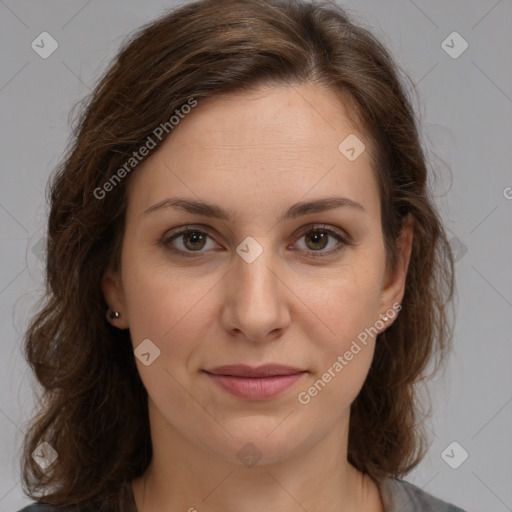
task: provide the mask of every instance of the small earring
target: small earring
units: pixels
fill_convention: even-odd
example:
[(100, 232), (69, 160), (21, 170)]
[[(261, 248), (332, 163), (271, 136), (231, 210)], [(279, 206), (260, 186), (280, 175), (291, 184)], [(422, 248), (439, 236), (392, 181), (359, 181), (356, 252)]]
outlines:
[(119, 318), (121, 316), (119, 312), (115, 311), (113, 311), (107, 310), (107, 318), (112, 320), (115, 319)]
[(385, 323), (386, 322), (389, 320), (389, 317), (385, 315), (383, 315), (382, 319)]

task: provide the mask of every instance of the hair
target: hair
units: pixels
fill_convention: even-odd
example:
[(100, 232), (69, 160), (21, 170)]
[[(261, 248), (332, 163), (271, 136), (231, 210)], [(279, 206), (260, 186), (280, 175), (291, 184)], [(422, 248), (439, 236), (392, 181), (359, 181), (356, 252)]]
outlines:
[[(98, 198), (97, 190), (110, 180), (145, 142), (156, 127), (169, 120), (176, 110), (193, 98), (199, 103), (222, 94), (249, 92), (258, 86), (311, 84), (325, 87), (344, 100), (355, 125), (361, 126), (369, 144), (372, 166), (380, 190), (382, 226), (388, 264), (397, 264), (397, 245), (406, 215), (413, 219), (413, 242), (401, 311), (392, 325), (378, 336), (373, 361), (364, 385), (351, 407), (348, 447), (348, 462), (377, 482), (387, 477), (400, 478), (418, 464), (427, 450), (417, 384), (439, 368), (450, 347), (452, 333), (447, 306), (454, 295), (453, 256), (428, 186), (426, 159), (419, 140), (417, 119), (399, 70), (386, 49), (369, 30), (353, 22), (341, 8), (329, 2), (265, 0), (202, 0), (182, 5), (135, 31), (123, 46), (78, 114), (68, 150), (50, 181), (47, 192), (50, 203), (44, 295), (28, 327), (24, 339), (24, 355), (42, 388), (37, 412), (29, 422), (22, 449), (22, 481), (25, 494), (36, 500), (41, 489), (46, 503), (67, 505), (92, 500), (115, 503), (120, 486), (143, 474), (152, 458), (146, 391), (136, 368), (129, 330), (115, 329), (105, 318), (107, 307), (100, 283), (107, 266), (119, 267), (130, 176), (117, 180), (106, 198)], [(30, 455), (43, 440), (49, 443), (58, 454), (58, 459), (43, 472)], [(172, 135), (170, 130), (156, 143), (157, 147)]]

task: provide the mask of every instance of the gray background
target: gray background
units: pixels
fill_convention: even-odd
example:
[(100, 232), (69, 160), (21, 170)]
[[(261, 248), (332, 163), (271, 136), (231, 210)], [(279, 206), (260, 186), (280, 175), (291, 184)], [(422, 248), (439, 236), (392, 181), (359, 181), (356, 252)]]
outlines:
[[(418, 110), (431, 163), (438, 173), (432, 187), (458, 255), (457, 270), (458, 302), (454, 352), (443, 375), (438, 376), (431, 385), (435, 417), (429, 424), (432, 442), (426, 459), (406, 478), (431, 493), (471, 511), (512, 511), (512, 379), (510, 369), (512, 358), (512, 243), (510, 218), (512, 211), (512, 79), (512, 0), (436, 0), (350, 1), (343, 3), (391, 49), (400, 65), (417, 85), (420, 95)], [(1, 242), (0, 291), (2, 330), (0, 369), (0, 512), (17, 510), (30, 501), (21, 492), (19, 474), (19, 449), (26, 422), (33, 411), (32, 376), (20, 353), (21, 336), (42, 286), (41, 240), (45, 230), (45, 186), (50, 173), (61, 158), (69, 136), (68, 115), (73, 105), (90, 91), (127, 33), (176, 4), (171, 1), (28, 1), (0, 0), (2, 65), (0, 82), (1, 140), (1, 177), (0, 200)], [(48, 59), (42, 59), (30, 46), (42, 31), (48, 31), (60, 46)], [(458, 58), (451, 58), (440, 44), (455, 30), (470, 44)], [(470, 456), (455, 470), (440, 455), (455, 440)], [(451, 462), (460, 460), (462, 448), (447, 451)], [(458, 50), (460, 42), (448, 43)]]

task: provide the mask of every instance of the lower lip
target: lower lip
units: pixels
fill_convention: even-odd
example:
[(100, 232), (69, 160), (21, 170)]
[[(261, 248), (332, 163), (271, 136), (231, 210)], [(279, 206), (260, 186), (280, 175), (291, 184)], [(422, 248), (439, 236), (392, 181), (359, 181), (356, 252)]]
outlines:
[(249, 400), (263, 400), (274, 397), (284, 392), (296, 383), (306, 372), (296, 373), (297, 374), (257, 378), (251, 377), (239, 377), (213, 374), (206, 372), (207, 375), (217, 384), (226, 391), (237, 397)]

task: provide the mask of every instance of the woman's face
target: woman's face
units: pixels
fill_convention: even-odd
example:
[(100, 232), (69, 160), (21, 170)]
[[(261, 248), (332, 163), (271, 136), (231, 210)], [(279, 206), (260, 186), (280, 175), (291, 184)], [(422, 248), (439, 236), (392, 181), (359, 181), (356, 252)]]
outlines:
[[(402, 299), (407, 262), (394, 273), (386, 272), (378, 187), (370, 165), (369, 140), (350, 125), (343, 106), (333, 94), (315, 85), (287, 87), (283, 85), (248, 93), (213, 98), (199, 105), (174, 128), (174, 134), (139, 167), (130, 179), (127, 214), (120, 275), (108, 270), (102, 284), (109, 307), (122, 313), (115, 326), (130, 329), (138, 370), (148, 393), (152, 435), (180, 438), (212, 454), (240, 464), (253, 455), (265, 462), (282, 460), (312, 446), (331, 432), (338, 438), (346, 433), (350, 406), (362, 387), (373, 356), (375, 339), (367, 333), (385, 329), (380, 318)], [(220, 369), (214, 378), (215, 369), (229, 364), (254, 367), (271, 364), (294, 368), (286, 377), (271, 369), (267, 378), (243, 375), (243, 369)], [(402, 252), (408, 261), (408, 244)]]

